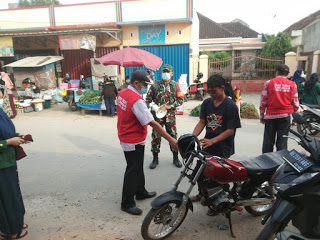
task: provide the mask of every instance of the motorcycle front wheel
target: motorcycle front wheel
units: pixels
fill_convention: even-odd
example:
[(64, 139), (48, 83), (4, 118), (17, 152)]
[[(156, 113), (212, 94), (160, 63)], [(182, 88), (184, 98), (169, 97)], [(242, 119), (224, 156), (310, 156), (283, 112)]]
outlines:
[(256, 239), (257, 240), (271, 240), (274, 235), (278, 232), (281, 225), (281, 223), (277, 222), (272, 222), (270, 220), (260, 233)]
[(318, 135), (319, 131), (313, 128), (310, 124), (310, 123), (315, 122), (319, 122), (317, 118), (315, 116), (311, 115), (305, 115), (304, 117), (303, 115), (303, 120), (307, 121), (306, 122), (302, 124), (297, 124), (297, 129), (298, 131), (301, 135), (308, 134), (312, 136)]
[[(141, 232), (143, 239), (148, 240), (155, 240), (164, 239), (170, 235), (177, 230), (184, 220), (188, 213), (188, 209), (185, 205), (181, 205), (181, 203), (178, 203), (172, 200), (167, 201), (161, 208), (157, 209), (152, 208), (148, 213), (144, 219), (143, 224), (142, 222)], [(174, 222), (172, 222), (173, 218), (177, 214), (179, 215)]]

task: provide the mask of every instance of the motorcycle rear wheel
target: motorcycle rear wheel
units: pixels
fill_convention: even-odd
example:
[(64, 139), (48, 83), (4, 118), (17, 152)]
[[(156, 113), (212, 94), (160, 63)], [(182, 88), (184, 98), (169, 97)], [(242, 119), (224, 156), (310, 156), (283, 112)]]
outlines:
[[(246, 211), (251, 214), (255, 216), (260, 216), (264, 215), (272, 208), (273, 204), (274, 203), (269, 203), (271, 204), (252, 206), (245, 206)], [(270, 193), (272, 192), (270, 191), (274, 191), (273, 189), (268, 182), (266, 182), (261, 185), (261, 189), (269, 195), (275, 195)], [(266, 196), (261, 196), (257, 190), (256, 192), (254, 192), (251, 198), (253, 199), (256, 198), (264, 197)]]
[[(141, 227), (141, 232), (143, 239), (148, 240), (156, 240), (163, 239), (167, 237), (177, 230), (184, 220), (188, 212), (188, 208), (184, 205), (180, 210), (181, 203), (178, 203), (172, 200), (167, 201), (161, 208), (157, 209), (152, 208), (145, 217)], [(172, 217), (175, 215), (176, 211), (179, 211), (179, 215), (176, 220), (172, 225), (171, 223)]]
[(297, 124), (297, 129), (300, 134), (305, 135), (303, 134), (308, 134), (312, 136), (318, 135), (319, 131), (315, 129), (311, 126), (310, 125), (311, 122), (319, 122), (317, 118), (313, 115), (309, 115), (311, 114), (303, 116), (303, 120), (306, 120), (306, 123), (302, 124)]

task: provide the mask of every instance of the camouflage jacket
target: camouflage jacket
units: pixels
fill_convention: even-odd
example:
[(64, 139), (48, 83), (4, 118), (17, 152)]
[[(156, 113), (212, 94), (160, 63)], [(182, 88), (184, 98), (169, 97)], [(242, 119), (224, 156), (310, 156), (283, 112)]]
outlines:
[(146, 99), (147, 106), (149, 109), (149, 105), (152, 101), (153, 102), (159, 106), (164, 105), (162, 104), (170, 105), (172, 108), (167, 112), (175, 111), (175, 109), (179, 106), (183, 104), (183, 95), (177, 83), (171, 80), (168, 84), (165, 85), (162, 80), (160, 81), (156, 81), (156, 83), (150, 87), (150, 88), (147, 94)]

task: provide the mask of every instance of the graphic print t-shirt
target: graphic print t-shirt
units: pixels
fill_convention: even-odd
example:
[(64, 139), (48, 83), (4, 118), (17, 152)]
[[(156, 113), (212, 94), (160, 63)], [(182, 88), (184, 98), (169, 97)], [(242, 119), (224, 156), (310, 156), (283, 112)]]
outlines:
[[(233, 101), (227, 97), (226, 97), (222, 103), (218, 107), (214, 107), (213, 100), (212, 98), (209, 98), (204, 101), (201, 107), (200, 119), (204, 119), (206, 123), (206, 131), (205, 138), (211, 139), (219, 135), (223, 132), (228, 129), (233, 129), (240, 128), (241, 126), (240, 120), (237, 107)], [(228, 138), (203, 150), (208, 153), (217, 156), (228, 158), (234, 153), (234, 141), (235, 133)]]

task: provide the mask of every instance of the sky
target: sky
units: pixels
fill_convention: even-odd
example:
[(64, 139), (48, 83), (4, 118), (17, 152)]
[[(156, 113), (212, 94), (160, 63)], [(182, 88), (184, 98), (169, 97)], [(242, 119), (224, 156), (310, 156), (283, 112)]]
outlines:
[[(320, 10), (320, 0), (306, 0), (303, 2), (296, 0), (226, 0), (222, 1), (214, 0), (193, 0), (194, 6), (197, 10), (197, 11), (218, 23), (225, 22), (229, 22), (237, 18), (241, 19), (248, 24), (250, 28), (260, 33), (276, 34), (279, 32), (284, 30), (292, 24), (313, 13)], [(69, 4), (104, 1), (106, 0), (58, 0), (63, 4)], [(8, 3), (17, 3), (19, 0), (0, 0), (0, 9), (4, 9), (8, 8)]]

